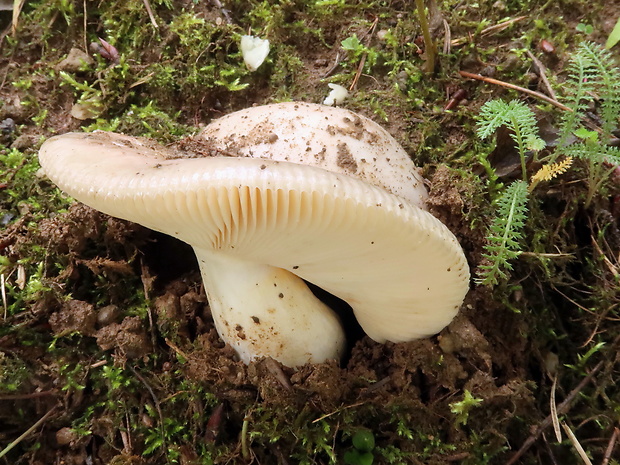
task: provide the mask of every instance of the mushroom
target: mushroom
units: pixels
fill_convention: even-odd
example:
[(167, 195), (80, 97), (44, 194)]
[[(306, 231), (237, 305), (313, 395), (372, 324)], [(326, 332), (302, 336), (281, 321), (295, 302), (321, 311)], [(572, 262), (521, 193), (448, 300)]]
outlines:
[(343, 109), (303, 103), (289, 103), (250, 108), (215, 120), (199, 135), (175, 149), (163, 147), (147, 140), (106, 132), (70, 133), (49, 139), (42, 146), (38, 157), (46, 175), (68, 194), (98, 210), (174, 236), (190, 244), (196, 252), (217, 332), (245, 362), (268, 355), (290, 367), (341, 357), (345, 344), (344, 332), (337, 316), (310, 291), (304, 279), (349, 303), (363, 329), (374, 341), (406, 341), (435, 334), (450, 322), (458, 310), (469, 287), (469, 269), (462, 250), (452, 232), (423, 208), (426, 194), (422, 179), (405, 152), (386, 131), (370, 120)]

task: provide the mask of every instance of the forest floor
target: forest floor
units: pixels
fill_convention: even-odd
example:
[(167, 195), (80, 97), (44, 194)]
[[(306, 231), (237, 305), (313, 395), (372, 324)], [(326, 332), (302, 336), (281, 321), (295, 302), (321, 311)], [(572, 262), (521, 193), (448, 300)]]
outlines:
[[(377, 121), (401, 143), (428, 180), (431, 212), (447, 225), (462, 244), (474, 277), (479, 275), (499, 192), (522, 173), (518, 154), (506, 130), (485, 141), (477, 137), (476, 122), (482, 105), (491, 99), (518, 100), (533, 110), (550, 154), (563, 114), (554, 104), (506, 86), (464, 78), (458, 71), (473, 73), (546, 94), (553, 88), (562, 102), (568, 64), (582, 41), (604, 44), (614, 26), (620, 2), (516, 0), (427, 2), (427, 15), (438, 54), (434, 71), (425, 71), (428, 55), (414, 2), (362, 0), (202, 1), (194, 0), (27, 1), (11, 29), (11, 11), (0, 11), (0, 312), (0, 463), (15, 464), (342, 464), (586, 464), (577, 447), (596, 465), (618, 464), (620, 455), (620, 176), (612, 170), (589, 199), (589, 167), (579, 159), (568, 172), (541, 184), (531, 194), (518, 257), (511, 260), (512, 270), (494, 286), (473, 283), (457, 318), (435, 338), (396, 344), (379, 344), (360, 334), (350, 340), (346, 359), (292, 369), (266, 358), (244, 366), (216, 334), (196, 261), (189, 246), (130, 222), (108, 217), (65, 196), (39, 171), (37, 152), (45, 138), (71, 131), (110, 130), (169, 143), (193, 134), (216, 117), (254, 105), (293, 100), (322, 103), (332, 82), (352, 89), (342, 106)], [(242, 34), (268, 38), (272, 48), (265, 63), (254, 73), (245, 68), (238, 44)], [(597, 127), (600, 103), (593, 97), (588, 128)]]

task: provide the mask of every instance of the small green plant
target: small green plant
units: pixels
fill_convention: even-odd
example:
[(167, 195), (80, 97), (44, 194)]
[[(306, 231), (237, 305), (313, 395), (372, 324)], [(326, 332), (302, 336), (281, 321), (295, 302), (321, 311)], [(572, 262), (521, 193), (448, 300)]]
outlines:
[(484, 104), (480, 111), (479, 119), (477, 125), (477, 133), (480, 138), (485, 139), (494, 134), (496, 130), (505, 125), (511, 132), (511, 136), (517, 146), (521, 164), (522, 174), (522, 179), (527, 182), (527, 154), (528, 150), (535, 152), (542, 150), (545, 146), (545, 142), (538, 136), (537, 123), (535, 115), (524, 103), (514, 100), (507, 103), (500, 100), (493, 100)]
[(517, 257), (520, 252), (519, 242), (522, 237), (522, 232), (527, 214), (528, 189), (527, 184), (527, 163), (528, 149), (535, 153), (544, 148), (545, 143), (538, 135), (535, 115), (524, 103), (514, 100), (507, 103), (500, 100), (493, 100), (486, 103), (481, 109), (477, 129), (478, 136), (483, 139), (490, 137), (499, 127), (506, 126), (511, 132), (511, 136), (517, 147), (520, 159), (523, 180), (515, 181), (506, 188), (496, 200), (497, 214), (490, 225), (484, 257), (486, 262), (481, 267), (476, 283), (486, 285), (495, 285), (502, 279), (507, 278), (506, 270), (511, 270), (512, 266), (509, 261)]
[(594, 31), (593, 25), (584, 23), (580, 23), (576, 25), (576, 29), (577, 31), (582, 33), (588, 35), (592, 34)]
[[(496, 285), (499, 281), (507, 278), (512, 266), (509, 261), (517, 257), (521, 252), (519, 243), (528, 213), (528, 195), (541, 181), (548, 181), (568, 170), (572, 166), (574, 157), (585, 160), (588, 166), (587, 192), (584, 204), (586, 208), (620, 162), (620, 150), (610, 145), (620, 112), (620, 74), (609, 52), (595, 44), (587, 42), (580, 45), (569, 65), (569, 77), (564, 87), (567, 95), (566, 105), (569, 109), (560, 120), (556, 148), (540, 161), (537, 155), (547, 144), (539, 137), (535, 115), (524, 103), (516, 101), (506, 102), (498, 100), (488, 101), (481, 109), (477, 126), (478, 136), (483, 139), (490, 137), (498, 129), (503, 126), (509, 130), (519, 152), (522, 179), (514, 182), (502, 190), (503, 186), (494, 186), (500, 193), (495, 202), (497, 214), (490, 224), (483, 261), (476, 282), (483, 285)], [(601, 126), (595, 130), (584, 127), (583, 122), (586, 112), (595, 99), (600, 103)], [(543, 162), (543, 167), (531, 178), (529, 188), (527, 166), (529, 152), (533, 153), (533, 162)], [(483, 160), (491, 183), (496, 183), (497, 179), (489, 163)]]
[[(589, 206), (594, 196), (600, 189), (602, 185), (620, 162), (620, 150), (610, 145), (620, 112), (620, 72), (611, 54), (603, 48), (591, 42), (585, 42), (580, 45), (569, 65), (569, 77), (565, 86), (569, 101), (566, 105), (572, 110), (563, 114), (557, 148), (550, 161), (555, 161), (560, 155), (584, 159), (588, 165), (587, 192), (585, 206)], [(600, 128), (595, 131), (583, 126), (584, 118), (592, 103), (599, 103)], [(569, 145), (570, 136), (575, 136), (580, 140)]]
[(476, 398), (472, 395), (470, 391), (466, 390), (464, 392), (463, 399), (460, 401), (452, 403), (450, 405), (451, 412), (456, 415), (456, 425), (466, 425), (468, 421), (470, 411), (474, 408), (480, 406), (484, 399)]
[(358, 62), (364, 55), (366, 56), (365, 60), (364, 67), (367, 72), (371, 70), (375, 65), (379, 56), (379, 52), (375, 49), (364, 45), (355, 34), (341, 41), (341, 45), (343, 49), (349, 51), (354, 62)]
[(26, 383), (30, 375), (30, 374), (24, 362), (16, 357), (0, 351), (0, 393), (6, 393), (18, 391), (25, 381)]
[(527, 204), (528, 196), (527, 182), (519, 180), (512, 183), (497, 200), (497, 214), (490, 225), (485, 248), (485, 257), (488, 262), (480, 266), (480, 272), (476, 282), (483, 285), (496, 285), (500, 279), (507, 279), (506, 270), (512, 270), (511, 260), (515, 258), (521, 253), (519, 243), (522, 238), (522, 232), (528, 212)]
[(352, 440), (353, 448), (345, 452), (344, 457), (344, 462), (349, 465), (372, 465), (374, 460), (374, 456), (372, 452), (375, 447), (375, 439), (373, 433), (370, 431), (365, 429), (357, 432), (353, 435)]
[(104, 108), (102, 100), (102, 91), (95, 87), (99, 82), (95, 82), (94, 84), (90, 85), (85, 82), (80, 82), (68, 73), (64, 71), (60, 71), (59, 75), (63, 81), (74, 89), (76, 93), (80, 95), (75, 105), (80, 107), (82, 113), (90, 118), (94, 118), (100, 115)]

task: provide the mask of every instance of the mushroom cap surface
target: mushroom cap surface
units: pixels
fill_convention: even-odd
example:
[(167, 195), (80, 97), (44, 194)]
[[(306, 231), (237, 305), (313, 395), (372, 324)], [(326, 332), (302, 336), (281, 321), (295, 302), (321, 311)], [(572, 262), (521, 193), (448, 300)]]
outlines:
[(460, 307), (469, 285), (469, 269), (461, 247), (452, 233), (431, 214), (393, 194), (355, 178), (311, 166), (272, 160), (228, 157), (182, 158), (151, 142), (112, 133), (97, 132), (88, 134), (71, 133), (49, 139), (40, 149), (40, 162), (47, 176), (69, 195), (98, 210), (177, 237), (195, 247), (287, 270), (348, 302), (366, 333), (374, 340), (399, 342), (434, 335), (450, 322)]
[(285, 102), (248, 108), (227, 115), (214, 121), (204, 128), (198, 137), (207, 140), (210, 146), (232, 156), (270, 159), (314, 166), (360, 179), (401, 197), (419, 207), (424, 208), (427, 194), (423, 179), (408, 154), (388, 132), (372, 120), (345, 109), (304, 102)]

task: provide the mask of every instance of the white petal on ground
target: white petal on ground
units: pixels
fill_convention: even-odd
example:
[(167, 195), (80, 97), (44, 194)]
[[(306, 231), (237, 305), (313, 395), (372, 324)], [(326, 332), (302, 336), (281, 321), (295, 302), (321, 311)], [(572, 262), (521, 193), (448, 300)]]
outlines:
[(270, 48), (269, 40), (247, 35), (241, 37), (240, 46), (243, 58), (246, 65), (249, 70), (253, 71), (257, 70), (269, 54)]
[(328, 95), (323, 102), (324, 105), (330, 105), (328, 106), (338, 105), (342, 103), (348, 96), (348, 90), (344, 87), (340, 85), (332, 83), (329, 83), (328, 86), (332, 89)]

